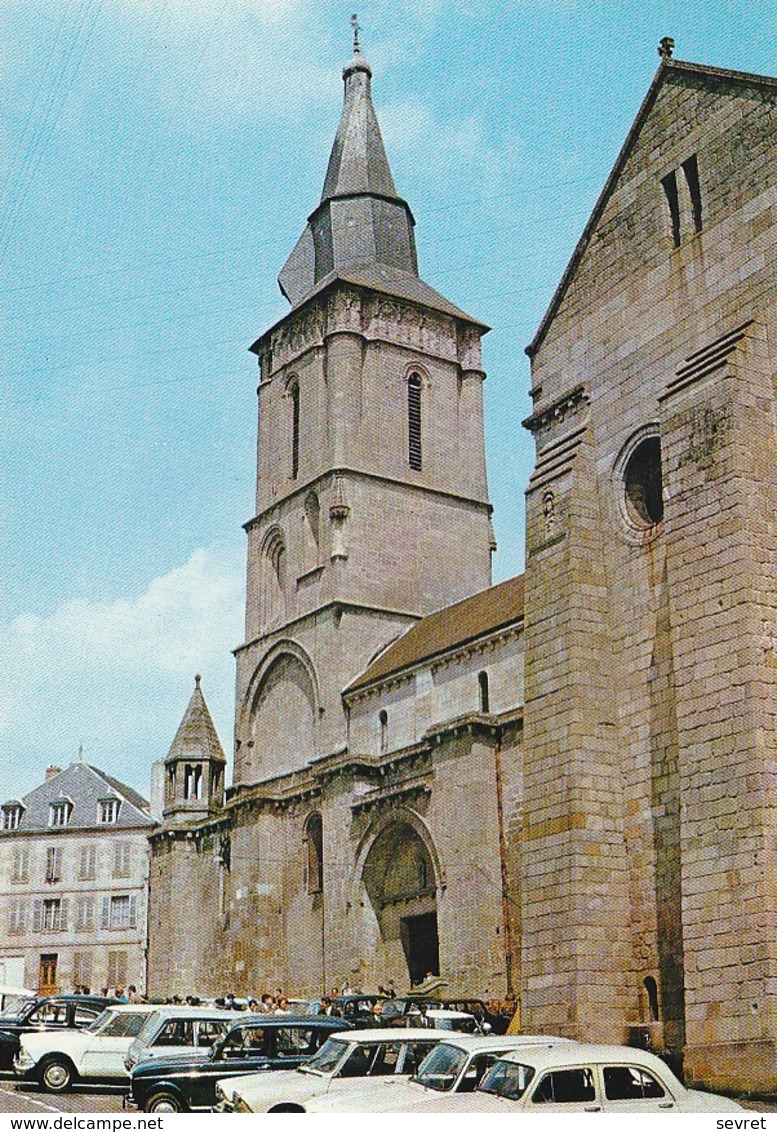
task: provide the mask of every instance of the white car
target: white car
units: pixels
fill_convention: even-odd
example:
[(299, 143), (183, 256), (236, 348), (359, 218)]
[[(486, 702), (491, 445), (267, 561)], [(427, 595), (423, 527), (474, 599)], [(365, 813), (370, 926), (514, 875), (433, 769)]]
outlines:
[(44, 1090), (51, 1092), (64, 1092), (77, 1080), (123, 1082), (128, 1076), (124, 1063), (129, 1048), (150, 1014), (157, 1010), (157, 1006), (144, 1004), (109, 1007), (87, 1029), (21, 1034), (20, 1048), (14, 1063), (15, 1074), (25, 1079), (38, 1081)]
[(383, 1078), (360, 1084), (360, 1088), (343, 1095), (339, 1090), (326, 1097), (315, 1098), (307, 1106), (307, 1112), (362, 1112), (367, 1113), (412, 1111), (431, 1099), (452, 1100), (454, 1095), (473, 1092), (484, 1075), (498, 1060), (510, 1051), (537, 1047), (550, 1048), (552, 1044), (575, 1045), (570, 1039), (546, 1035), (525, 1035), (499, 1036), (447, 1034), (425, 1058), (412, 1079)]
[(467, 1034), (478, 1034), (489, 1033), (491, 1028), (488, 1022), (482, 1025), (471, 1013), (442, 1008), (430, 1008), (423, 1011), (419, 1010), (411, 1010), (396, 1019), (392, 1019), (389, 1025), (393, 1028), (399, 1028), (404, 1026), (416, 1028), (424, 1025), (431, 1028)]
[(570, 1043), (549, 1048), (540, 1046), (513, 1051), (496, 1062), (483, 1078), (476, 1092), (432, 1099), (413, 1107), (414, 1112), (475, 1113), (508, 1113), (521, 1112), (534, 1114), (592, 1112), (617, 1113), (710, 1113), (744, 1111), (736, 1102), (722, 1096), (686, 1089), (664, 1063), (657, 1056), (641, 1050), (618, 1046)]
[(331, 1035), (312, 1060), (293, 1072), (283, 1071), (260, 1072), (219, 1081), (216, 1089), (217, 1111), (256, 1112), (306, 1112), (311, 1100), (334, 1092), (339, 1096), (364, 1088), (368, 1078), (370, 1086), (384, 1080), (406, 1080), (408, 1075), (415, 1072), (425, 1057), (443, 1038), (443, 1033), (430, 1028), (395, 1030), (381, 1028), (340, 1032)]

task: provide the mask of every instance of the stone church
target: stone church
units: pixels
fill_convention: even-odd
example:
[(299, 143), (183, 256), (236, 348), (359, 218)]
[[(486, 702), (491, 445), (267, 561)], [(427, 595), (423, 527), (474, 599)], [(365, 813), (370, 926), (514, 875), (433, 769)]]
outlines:
[(481, 341), (488, 328), (423, 282), (418, 273), (412, 211), (395, 187), (371, 99), (369, 65), (358, 50), (344, 70), (345, 105), (318, 203), (278, 279), (292, 309), (252, 344), (260, 368), (256, 514), (249, 521), (245, 642), (238, 648), (234, 777), (226, 792), (224, 755), (198, 683), (164, 765), (164, 823), (152, 839), (149, 992), (259, 991), (281, 985), (293, 994), (316, 994), (343, 980), (370, 989), (392, 977), (398, 988), (438, 973), (453, 993), (516, 999), (526, 1029), (646, 1045), (684, 1058), (687, 1079), (724, 1088), (771, 1089), (777, 1077), (777, 821), (774, 792), (777, 733), (777, 372), (775, 342), (775, 80), (664, 58), (532, 344), (534, 470), (526, 490), (526, 576), (491, 586), (493, 540), (485, 465)]

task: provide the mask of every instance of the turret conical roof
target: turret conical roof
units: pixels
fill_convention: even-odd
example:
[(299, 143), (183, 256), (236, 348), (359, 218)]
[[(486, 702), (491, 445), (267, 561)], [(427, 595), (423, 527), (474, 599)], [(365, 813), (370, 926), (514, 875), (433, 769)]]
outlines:
[(226, 762), (225, 756), (201, 689), (201, 679), (198, 674), (195, 678), (195, 687), (166, 759), (166, 763), (182, 760), (208, 760)]

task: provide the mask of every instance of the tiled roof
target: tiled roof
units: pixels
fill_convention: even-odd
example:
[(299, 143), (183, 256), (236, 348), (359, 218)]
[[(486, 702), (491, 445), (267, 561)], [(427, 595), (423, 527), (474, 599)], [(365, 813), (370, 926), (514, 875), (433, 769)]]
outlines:
[(443, 653), (488, 634), (523, 617), (524, 575), (519, 575), (425, 617), (413, 625), (370, 664), (363, 674), (351, 683), (346, 691), (352, 692), (379, 681), (400, 670)]
[[(8, 834), (49, 830), (50, 805), (61, 798), (70, 800), (73, 807), (67, 827), (56, 827), (63, 832), (90, 829), (112, 830), (154, 826), (154, 822), (148, 813), (148, 802), (135, 790), (96, 768), (82, 762), (75, 762), (67, 768), (56, 773), (22, 799), (24, 809), (17, 829), (13, 831), (0, 831)], [(98, 802), (118, 796), (121, 803), (116, 821), (108, 825), (98, 821)]]

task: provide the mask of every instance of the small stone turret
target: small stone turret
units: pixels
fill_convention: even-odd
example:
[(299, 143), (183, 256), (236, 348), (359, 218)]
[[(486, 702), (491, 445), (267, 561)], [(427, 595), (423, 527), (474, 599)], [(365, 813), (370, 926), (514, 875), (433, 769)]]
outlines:
[(195, 687), (166, 759), (163, 820), (175, 822), (204, 819), (223, 805), (225, 756), (201, 689), (201, 678), (198, 674), (195, 678)]

